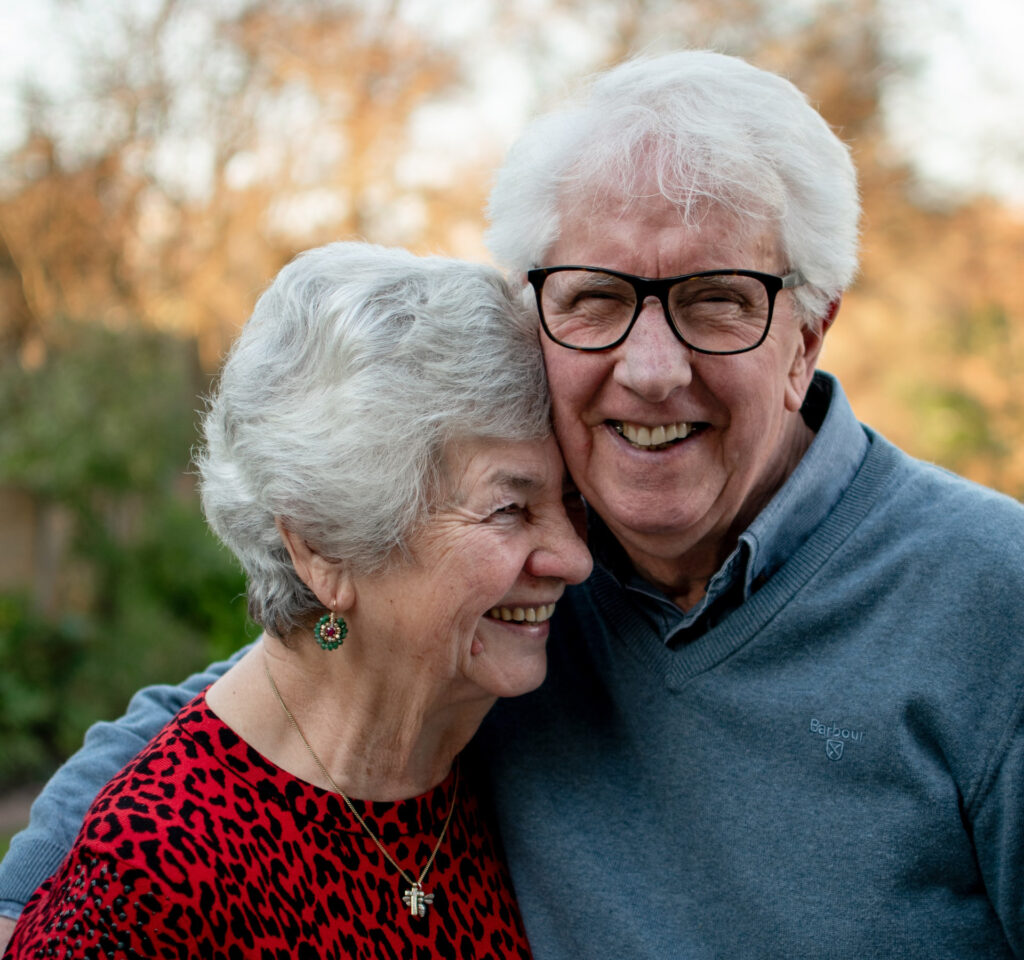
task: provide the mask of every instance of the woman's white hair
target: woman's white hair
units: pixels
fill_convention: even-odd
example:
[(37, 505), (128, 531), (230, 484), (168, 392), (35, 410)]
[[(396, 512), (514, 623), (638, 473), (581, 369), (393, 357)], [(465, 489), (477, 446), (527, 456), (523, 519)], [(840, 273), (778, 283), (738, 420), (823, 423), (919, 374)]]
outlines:
[(356, 572), (373, 572), (405, 549), (411, 534), (447, 492), (444, 460), (452, 445), (468, 439), (533, 440), (550, 434), (549, 402), (535, 322), (496, 269), (453, 260), (416, 257), (405, 251), (355, 243), (337, 243), (305, 252), (282, 269), (260, 300), (229, 354), (203, 422), (205, 443), (198, 458), (203, 506), (210, 526), (240, 560), (249, 578), (249, 610), (254, 619), (281, 638), (323, 609), (298, 577), (275, 526), (275, 517), (326, 556), (345, 562)]
[(696, 229), (710, 210), (723, 209), (735, 215), (741, 230), (760, 230), (767, 224), (776, 227), (787, 269), (801, 271), (809, 284), (794, 291), (807, 319), (816, 318), (851, 283), (857, 268), (859, 205), (855, 171), (848, 150), (801, 92), (788, 81), (737, 58), (706, 51), (684, 51), (649, 59), (634, 59), (595, 77), (582, 98), (535, 120), (512, 147), (490, 195), (488, 244), (497, 261), (519, 273), (542, 264), (560, 232), (560, 219), (570, 204), (584, 202), (572, 215), (586, 216), (586, 200), (608, 192), (637, 199), (656, 190), (679, 207), (682, 222)]

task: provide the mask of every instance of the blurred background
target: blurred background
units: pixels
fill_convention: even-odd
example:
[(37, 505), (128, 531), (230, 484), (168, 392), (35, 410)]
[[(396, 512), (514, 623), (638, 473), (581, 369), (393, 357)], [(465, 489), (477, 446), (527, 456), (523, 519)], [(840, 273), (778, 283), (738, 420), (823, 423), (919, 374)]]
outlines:
[[(1024, 493), (1024, 401), (1018, 388), (1024, 355), (1024, 79), (1019, 52), (1024, 33), (1024, 2), (1015, 0), (443, 0), (0, 0), (0, 796), (24, 795), (77, 746), (87, 723), (119, 714), (138, 685), (181, 677), (258, 633), (245, 619), (242, 576), (202, 526), (189, 465), (197, 412), (221, 356), (270, 278), (297, 250), (336, 239), (355, 238), (484, 260), (482, 208), (493, 170), (526, 117), (561, 97), (590, 72), (635, 53), (698, 45), (740, 55), (792, 78), (854, 149), (865, 205), (863, 267), (828, 341), (822, 366), (840, 375), (860, 417), (905, 449), (1021, 499)], [(5, 820), (0, 802), (0, 849), (24, 807)]]

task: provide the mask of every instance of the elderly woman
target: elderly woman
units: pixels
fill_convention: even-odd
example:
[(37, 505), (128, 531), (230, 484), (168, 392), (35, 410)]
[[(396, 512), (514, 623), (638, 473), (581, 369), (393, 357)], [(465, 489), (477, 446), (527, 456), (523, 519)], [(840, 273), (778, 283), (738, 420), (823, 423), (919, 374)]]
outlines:
[(563, 465), (553, 437), (535, 325), (492, 269), (358, 244), (335, 244), (303, 254), (278, 274), (231, 351), (205, 420), (205, 448), (200, 457), (203, 505), (210, 524), (248, 572), (250, 613), (266, 629), (261, 643), (203, 695), (196, 697), (96, 799), (67, 861), (30, 901), (11, 940), (11, 956), (116, 956), (501, 957), (530, 955), (510, 882), (469, 769), (460, 769), (457, 756), (497, 697), (520, 694), (538, 686), (545, 675), (548, 621), (565, 585), (585, 579), (591, 562), (563, 507)]

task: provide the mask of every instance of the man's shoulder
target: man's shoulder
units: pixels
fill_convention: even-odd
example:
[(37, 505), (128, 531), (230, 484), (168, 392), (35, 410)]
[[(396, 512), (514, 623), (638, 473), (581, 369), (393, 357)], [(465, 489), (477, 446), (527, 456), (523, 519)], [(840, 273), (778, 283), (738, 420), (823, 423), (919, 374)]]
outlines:
[(878, 489), (870, 508), (851, 532), (839, 556), (841, 569), (856, 569), (873, 582), (913, 585), (904, 596), (913, 609), (930, 604), (944, 611), (951, 626), (954, 622), (975, 635), (983, 624), (1004, 626), (995, 632), (1003, 638), (1011, 623), (1024, 628), (1024, 608), (1019, 595), (1024, 586), (1024, 506), (1011, 497), (906, 454), (876, 435), (867, 462), (876, 455), (888, 462), (885, 484)]
[(985, 535), (997, 542), (1008, 540), (1017, 544), (1024, 550), (1024, 542), (1019, 538), (1024, 529), (1024, 505), (1010, 496), (959, 475), (942, 466), (918, 459), (896, 447), (880, 435), (869, 430), (871, 449), (866, 464), (884, 459), (891, 467), (891, 482), (879, 506), (886, 512), (919, 522), (921, 531), (932, 531), (938, 534)]

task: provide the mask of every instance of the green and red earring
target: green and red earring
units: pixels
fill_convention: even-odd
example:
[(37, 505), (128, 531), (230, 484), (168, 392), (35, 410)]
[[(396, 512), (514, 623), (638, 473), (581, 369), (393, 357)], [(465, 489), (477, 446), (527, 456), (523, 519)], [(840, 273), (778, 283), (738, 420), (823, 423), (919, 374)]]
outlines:
[(342, 645), (344, 639), (347, 635), (347, 625), (344, 618), (337, 617), (333, 610), (318, 620), (314, 629), (314, 636), (319, 646), (326, 651), (333, 651)]

